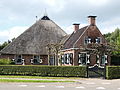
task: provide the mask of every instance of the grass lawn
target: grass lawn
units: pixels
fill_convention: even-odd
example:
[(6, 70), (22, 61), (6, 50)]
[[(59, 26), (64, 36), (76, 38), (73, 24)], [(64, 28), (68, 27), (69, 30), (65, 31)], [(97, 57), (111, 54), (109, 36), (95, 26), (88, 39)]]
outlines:
[(35, 79), (80, 79), (80, 77), (47, 77), (35, 76), (18, 76), (6, 75), (0, 75), (0, 78), (22, 78)]
[[(9, 76), (9, 75), (0, 75), (0, 82), (35, 82), (35, 83), (50, 83), (50, 82), (76, 82), (72, 80), (72, 79), (80, 79), (76, 77), (40, 77), (40, 76), (12, 76), (11, 75)], [(38, 80), (38, 79), (43, 79), (43, 80)], [(44, 80), (44, 79), (48, 79), (48, 80)], [(56, 80), (56, 79), (60, 79), (60, 80)], [(36, 80), (33, 80), (33, 79), (36, 79)], [(52, 81), (51, 79), (53, 79)], [(67, 79), (66, 81), (65, 79)], [(70, 81), (69, 79), (71, 79)], [(21, 79), (21, 78), (23, 78)], [(28, 79), (28, 80), (27, 80)], [(31, 79), (31, 80), (30, 79)], [(50, 79), (50, 80), (49, 80)], [(62, 80), (61, 79), (62, 79)]]
[(31, 83), (29, 82), (34, 83), (46, 83), (59, 82), (76, 82), (74, 81), (61, 81), (49, 80), (25, 80), (13, 79), (0, 79), (0, 82), (27, 82)]

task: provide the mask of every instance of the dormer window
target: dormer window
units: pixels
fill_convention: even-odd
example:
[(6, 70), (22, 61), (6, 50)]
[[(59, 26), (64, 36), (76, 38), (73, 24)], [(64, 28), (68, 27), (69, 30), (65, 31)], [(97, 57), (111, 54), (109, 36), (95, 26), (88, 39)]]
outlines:
[(90, 45), (91, 41), (91, 38), (88, 38), (88, 42)]
[(101, 37), (99, 37), (95, 39), (96, 43), (99, 44), (101, 43)]
[(92, 39), (89, 37), (85, 37), (85, 44), (89, 44), (92, 43)]

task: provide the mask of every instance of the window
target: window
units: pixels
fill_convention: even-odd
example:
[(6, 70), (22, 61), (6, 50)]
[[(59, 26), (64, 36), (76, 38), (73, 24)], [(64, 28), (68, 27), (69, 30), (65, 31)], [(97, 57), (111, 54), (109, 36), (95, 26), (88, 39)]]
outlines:
[(64, 57), (64, 63), (67, 64), (67, 54), (65, 54)]
[(104, 65), (105, 63), (105, 56), (103, 55), (101, 59), (101, 64)]
[(73, 53), (70, 53), (69, 57), (70, 59), (70, 64), (74, 63), (73, 62)]
[(69, 54), (65, 54), (64, 57), (65, 64), (69, 64)]
[(78, 56), (78, 63), (84, 65), (86, 65), (86, 59), (87, 61), (86, 57), (86, 53), (79, 53)]
[(85, 44), (89, 44), (92, 43), (92, 38), (88, 37), (85, 37), (85, 41), (84, 42)]
[(72, 53), (68, 53), (64, 55), (64, 58), (62, 55), (61, 59), (62, 57), (62, 64), (72, 64), (73, 62), (73, 54)]
[(16, 55), (16, 64), (22, 64), (23, 63), (22, 56), (23, 55)]
[(103, 55), (101, 59), (101, 64), (104, 65), (108, 63), (107, 60), (107, 55)]
[(51, 55), (49, 57), (49, 61), (50, 65), (55, 65), (55, 61), (53, 60), (55, 60), (55, 56)]
[(42, 59), (40, 59), (40, 56), (36, 55), (34, 55), (32, 61), (33, 64), (38, 64), (42, 63)]
[(101, 37), (99, 37), (95, 39), (96, 43), (99, 44), (101, 43)]

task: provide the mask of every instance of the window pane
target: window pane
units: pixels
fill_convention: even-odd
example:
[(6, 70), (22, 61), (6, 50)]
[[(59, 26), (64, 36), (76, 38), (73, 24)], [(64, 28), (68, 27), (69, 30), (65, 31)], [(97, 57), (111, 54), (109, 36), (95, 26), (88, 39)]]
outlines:
[(74, 63), (73, 62), (73, 55), (74, 54), (70, 53), (70, 64)]
[(40, 56), (34, 56), (33, 63), (35, 64), (39, 64), (40, 58)]
[(17, 55), (16, 58), (16, 63), (17, 63), (21, 64), (22, 62), (22, 55)]
[(82, 65), (86, 65), (86, 53), (81, 53), (80, 55), (79, 53), (79, 57), (78, 61), (79, 59), (78, 63), (80, 64), (81, 62)]

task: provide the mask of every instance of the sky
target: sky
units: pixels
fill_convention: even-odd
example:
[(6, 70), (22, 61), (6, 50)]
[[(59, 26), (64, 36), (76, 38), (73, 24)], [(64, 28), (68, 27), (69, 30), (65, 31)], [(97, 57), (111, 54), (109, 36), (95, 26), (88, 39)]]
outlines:
[(0, 44), (1, 44), (5, 41), (10, 40), (15, 37), (15, 38), (17, 37), (33, 24), (36, 22), (36, 16), (37, 16), (39, 20), (43, 15), (44, 17), (45, 10), (46, 10), (48, 17), (61, 27), (64, 30), (69, 34), (73, 32), (73, 23), (80, 23), (80, 28), (89, 24), (87, 16), (93, 15), (98, 17), (96, 19), (96, 24), (101, 32), (104, 34), (104, 33), (113, 32), (116, 28), (120, 28), (120, 0), (0, 0)]

